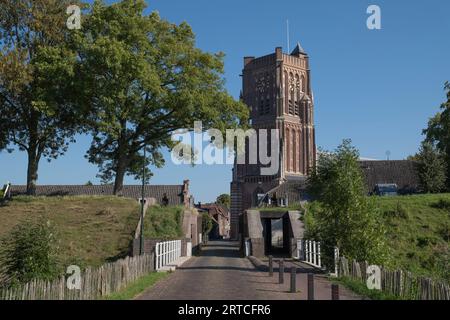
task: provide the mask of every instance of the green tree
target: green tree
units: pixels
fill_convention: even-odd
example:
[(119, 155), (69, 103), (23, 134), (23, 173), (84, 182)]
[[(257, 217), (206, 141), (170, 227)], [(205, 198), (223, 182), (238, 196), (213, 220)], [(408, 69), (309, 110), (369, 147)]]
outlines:
[(2, 274), (6, 275), (7, 280), (10, 284), (21, 283), (26, 283), (34, 279), (43, 279), (50, 280), (60, 273), (58, 254), (58, 244), (55, 230), (50, 224), (50, 222), (41, 220), (37, 222), (26, 221), (19, 224), (1, 241), (0, 258), (2, 269)]
[(208, 238), (209, 234), (213, 227), (213, 223), (212, 219), (208, 213), (203, 213), (202, 216), (202, 235), (203, 241), (205, 244), (208, 240)]
[(216, 203), (224, 206), (227, 208), (230, 208), (231, 200), (230, 195), (228, 194), (222, 194), (218, 196), (216, 200)]
[(450, 189), (450, 82), (447, 81), (444, 86), (444, 90), (446, 91), (447, 98), (446, 102), (442, 103), (440, 107), (441, 111), (429, 120), (427, 128), (422, 131), (426, 136), (426, 141), (436, 145), (439, 151), (444, 155), (447, 168), (447, 188)]
[(419, 152), (417, 156), (419, 176), (420, 180), (421, 186), (424, 192), (431, 193), (437, 193), (441, 191), (445, 188), (446, 180), (446, 164), (443, 156), (435, 146), (428, 142), (423, 142), (420, 148)]
[(170, 135), (177, 129), (192, 128), (195, 121), (202, 121), (204, 129), (217, 128), (223, 131), (227, 128), (236, 128), (240, 122), (245, 123), (249, 113), (244, 104), (236, 101), (224, 90), (223, 71), (223, 53), (211, 54), (203, 52), (195, 47), (195, 37), (189, 25), (184, 22), (179, 25), (171, 23), (160, 18), (157, 12), (144, 16), (145, 0), (124, 0), (109, 6), (100, 1), (95, 1), (91, 11), (83, 21), (83, 27), (79, 34), (77, 45), (79, 49), (79, 74), (85, 86), (84, 93), (87, 101), (92, 108), (91, 129), (93, 133), (93, 141), (87, 155), (90, 162), (98, 165), (103, 182), (114, 180), (114, 194), (122, 194), (124, 175), (140, 176), (144, 160), (141, 152), (145, 147), (147, 152), (146, 165), (164, 166), (164, 160), (160, 150), (165, 147), (173, 148), (174, 144)]
[(321, 153), (317, 163), (308, 180), (309, 193), (319, 201), (319, 205), (311, 205), (306, 214), (312, 215), (315, 223), (311, 223), (311, 217), (305, 219), (317, 229), (308, 231), (308, 233), (316, 235), (323, 242), (323, 246), (328, 257), (332, 256), (332, 250), (336, 245), (340, 250), (341, 254), (349, 258), (353, 258), (361, 261), (366, 260), (373, 263), (379, 263), (385, 261), (387, 250), (384, 240), (384, 231), (379, 221), (379, 216), (367, 194), (362, 172), (358, 163), (359, 153), (351, 144), (351, 140), (346, 140), (332, 153)]
[(0, 6), (0, 118), (2, 127), (0, 134), (0, 140), (3, 135), (3, 148), (8, 144), (28, 153), (27, 180), (27, 194), (34, 194), (36, 182), (38, 178), (38, 169), (41, 158), (54, 159), (65, 152), (74, 135), (77, 122), (73, 112), (75, 109), (69, 100), (72, 84), (75, 55), (66, 46), (69, 31), (66, 26), (66, 9), (69, 4), (76, 4), (78, 1), (60, 0), (1, 0)]

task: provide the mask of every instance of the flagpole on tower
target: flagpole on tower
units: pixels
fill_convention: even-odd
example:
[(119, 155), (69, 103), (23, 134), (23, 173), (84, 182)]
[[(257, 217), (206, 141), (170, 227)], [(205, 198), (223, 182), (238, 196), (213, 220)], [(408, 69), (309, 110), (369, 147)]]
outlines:
[(289, 54), (290, 50), (290, 41), (289, 26), (289, 20), (286, 20), (287, 34), (287, 51)]

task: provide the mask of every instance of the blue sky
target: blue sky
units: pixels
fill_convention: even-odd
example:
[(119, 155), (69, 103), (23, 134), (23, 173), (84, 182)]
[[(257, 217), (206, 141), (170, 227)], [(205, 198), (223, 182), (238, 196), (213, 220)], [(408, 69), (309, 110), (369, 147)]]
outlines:
[[(148, 0), (149, 7), (146, 11), (158, 10), (162, 17), (176, 23), (187, 21), (192, 27), (197, 37), (197, 46), (206, 51), (212, 52), (225, 51), (226, 87), (233, 96), (238, 97), (241, 86), (241, 74), (243, 56), (258, 56), (272, 53), (277, 45), (287, 49), (286, 20), (289, 20), (291, 49), (298, 40), (310, 56), (312, 82), (315, 98), (315, 120), (318, 146), (332, 150), (345, 138), (351, 138), (363, 157), (385, 159), (387, 149), (391, 152), (391, 159), (401, 159), (416, 152), (422, 138), (421, 131), (426, 125), (428, 118), (438, 111), (439, 106), (444, 100), (443, 83), (450, 78), (450, 21), (448, 17), (450, 2), (446, 0), (412, 1), (348, 0), (344, 1), (258, 0), (239, 1), (189, 0)], [(155, 170), (151, 184), (180, 184), (183, 179), (191, 179), (191, 190), (197, 201), (212, 201), (220, 193), (228, 192), (231, 179), (231, 165), (174, 166), (166, 153), (167, 165), (162, 169)], [(78, 137), (65, 156), (50, 163), (41, 160), (38, 183), (43, 184), (81, 184), (90, 180), (96, 183), (97, 168), (83, 158), (90, 142), (89, 137)], [(0, 182), (11, 181), (16, 184), (24, 184), (26, 180), (26, 153), (16, 151), (12, 154), (0, 153)], [(370, 4), (380, 5), (382, 15), (382, 30), (368, 30), (366, 26), (367, 8)], [(138, 183), (128, 177), (126, 183)]]

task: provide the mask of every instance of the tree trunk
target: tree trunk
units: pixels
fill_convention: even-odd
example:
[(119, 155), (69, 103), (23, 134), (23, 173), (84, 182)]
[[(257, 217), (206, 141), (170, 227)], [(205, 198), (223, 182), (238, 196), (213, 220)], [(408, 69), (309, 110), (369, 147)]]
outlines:
[(36, 185), (38, 177), (38, 173), (39, 157), (37, 156), (35, 148), (30, 148), (28, 152), (28, 158), (27, 179), (27, 189), (26, 191), (27, 195), (36, 195)]
[(118, 141), (117, 158), (116, 171), (115, 179), (113, 195), (122, 196), (123, 186), (123, 182), (126, 171), (128, 165), (127, 152), (128, 151), (126, 137), (126, 122), (122, 120), (121, 125), (122, 129), (121, 134)]
[(119, 196), (123, 195), (122, 194), (123, 188), (123, 182), (125, 174), (126, 168), (126, 164), (124, 159), (119, 158), (119, 160), (117, 166), (115, 178), (114, 189), (113, 194)]

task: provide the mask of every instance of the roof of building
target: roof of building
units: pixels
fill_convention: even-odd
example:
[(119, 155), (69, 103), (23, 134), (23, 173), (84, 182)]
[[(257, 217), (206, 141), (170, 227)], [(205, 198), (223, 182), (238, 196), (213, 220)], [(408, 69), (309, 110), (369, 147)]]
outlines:
[(293, 55), (306, 54), (306, 53), (299, 42), (297, 42), (297, 44), (293, 51), (292, 50), (291, 55)]
[(377, 184), (397, 184), (400, 193), (405, 193), (418, 192), (420, 183), (417, 168), (417, 163), (410, 160), (379, 160), (377, 161), (359, 161), (360, 164), (365, 177), (367, 187), (369, 192), (372, 192)]
[(303, 179), (293, 180), (289, 180), (272, 189), (266, 193), (271, 197), (275, 196), (277, 199), (282, 198), (287, 198), (290, 203), (294, 203), (298, 202), (303, 201), (306, 194), (306, 180), (304, 177)]
[(219, 204), (213, 203), (210, 203), (206, 204), (200, 204), (198, 207), (199, 209), (207, 211), (211, 215), (219, 214), (225, 218), (228, 218), (229, 216), (229, 209), (224, 206)]
[[(98, 196), (104, 195), (106, 196), (113, 195), (113, 185), (40, 185), (36, 187), (36, 196), (77, 196), (81, 195)], [(144, 189), (145, 198), (155, 198), (161, 204), (165, 194), (170, 204), (183, 204), (183, 185), (147, 185)], [(141, 198), (142, 192), (142, 186), (138, 185), (125, 185), (121, 194), (125, 197), (138, 199)], [(11, 195), (18, 195), (26, 193), (26, 185), (11, 185)]]

